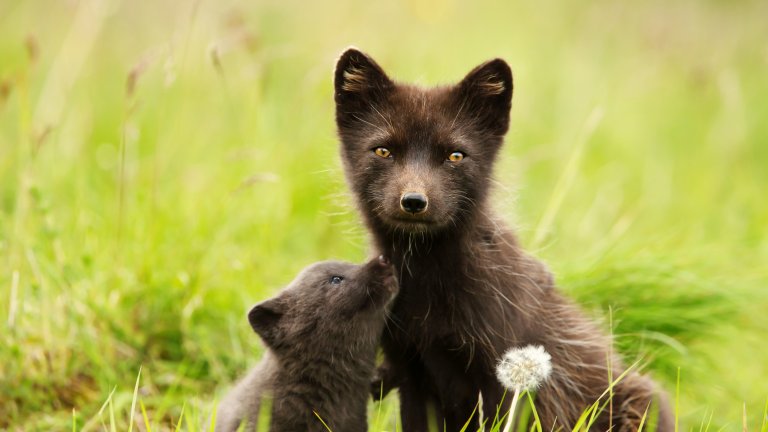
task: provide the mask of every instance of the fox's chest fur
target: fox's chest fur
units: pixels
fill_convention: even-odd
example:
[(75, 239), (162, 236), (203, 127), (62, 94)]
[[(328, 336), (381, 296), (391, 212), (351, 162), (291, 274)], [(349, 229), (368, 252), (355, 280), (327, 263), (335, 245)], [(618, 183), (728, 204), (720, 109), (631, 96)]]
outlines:
[(551, 290), (551, 277), (544, 266), (521, 252), (517, 247), (513, 236), (507, 231), (500, 231), (495, 223), (492, 228), (478, 228), (469, 233), (457, 234), (446, 233), (432, 238), (394, 238), (385, 234), (377, 236), (387, 250), (400, 274), (401, 292), (394, 304), (385, 336), (393, 344), (412, 347), (422, 352), (441, 348), (451, 354), (445, 358), (454, 358), (470, 367), (476, 361), (487, 367), (495, 363), (505, 348), (536, 339), (531, 324), (537, 305), (547, 301), (547, 291)]

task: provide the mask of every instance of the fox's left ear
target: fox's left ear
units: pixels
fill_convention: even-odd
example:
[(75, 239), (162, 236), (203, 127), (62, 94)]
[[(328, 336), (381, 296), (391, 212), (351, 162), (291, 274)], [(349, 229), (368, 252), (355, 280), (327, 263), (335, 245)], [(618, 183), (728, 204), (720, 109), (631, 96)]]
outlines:
[(356, 113), (367, 110), (371, 105), (375, 105), (389, 90), (393, 88), (394, 84), (379, 65), (368, 55), (354, 48), (349, 48), (338, 59), (334, 75), (334, 81), (337, 121), (344, 123), (354, 117)]
[(274, 348), (280, 344), (283, 334), (281, 322), (286, 310), (286, 306), (282, 298), (278, 296), (255, 305), (248, 313), (248, 319), (250, 324), (253, 329), (264, 341), (269, 346)]
[(457, 86), (458, 95), (460, 99), (459, 103), (465, 105), (462, 111), (472, 113), (476, 118), (480, 127), (496, 135), (503, 135), (508, 130), (513, 88), (512, 72), (509, 66), (504, 60), (498, 58), (482, 64), (471, 71)]

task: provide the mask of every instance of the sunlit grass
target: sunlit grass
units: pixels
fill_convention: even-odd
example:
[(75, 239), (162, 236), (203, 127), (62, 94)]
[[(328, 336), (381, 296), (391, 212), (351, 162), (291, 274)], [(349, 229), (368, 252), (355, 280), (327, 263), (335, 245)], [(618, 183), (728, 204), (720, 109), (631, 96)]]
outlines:
[[(680, 367), (679, 428), (741, 428), (745, 403), (748, 426), (765, 429), (766, 320), (768, 201), (763, 198), (768, 182), (768, 58), (765, 2), (669, 2), (564, 4), (511, 2), (502, 6), (473, 2), (262, 2), (225, 5), (215, 2), (54, 2), (13, 0), (0, 3), (0, 427), (12, 430), (198, 430), (209, 423), (213, 403), (259, 356), (262, 348), (244, 319), (247, 308), (288, 282), (306, 264), (331, 257), (361, 262), (367, 254), (367, 240), (344, 184), (334, 131), (331, 73), (335, 56), (350, 43), (369, 51), (394, 77), (429, 85), (456, 81), (479, 62), (500, 55), (511, 63), (516, 78), (511, 131), (496, 170), (495, 206), (517, 227), (524, 245), (551, 265), (563, 289), (596, 317), (612, 316), (614, 336), (629, 365), (637, 361), (673, 392)], [(397, 430), (398, 407), (395, 393), (369, 411), (371, 430)]]

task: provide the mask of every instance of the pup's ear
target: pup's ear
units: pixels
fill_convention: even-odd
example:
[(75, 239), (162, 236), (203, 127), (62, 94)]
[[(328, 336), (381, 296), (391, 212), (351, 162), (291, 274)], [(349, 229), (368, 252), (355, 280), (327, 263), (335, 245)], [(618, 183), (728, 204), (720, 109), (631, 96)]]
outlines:
[(484, 63), (472, 70), (458, 85), (459, 103), (463, 105), (462, 112), (471, 114), (476, 120), (481, 128), (495, 135), (503, 135), (509, 127), (509, 120), (513, 90), (513, 81), (511, 69), (505, 61), (497, 58)]
[(254, 306), (248, 313), (248, 319), (251, 326), (254, 330), (264, 341), (268, 346), (273, 347), (279, 344), (282, 333), (280, 323), (285, 313), (286, 307), (284, 302), (279, 296), (265, 301)]
[(364, 53), (354, 48), (348, 48), (337, 61), (334, 77), (335, 99), (337, 110), (337, 120), (342, 123), (356, 113), (366, 110), (373, 105), (390, 90), (394, 87), (394, 83), (387, 76), (381, 67), (370, 57)]

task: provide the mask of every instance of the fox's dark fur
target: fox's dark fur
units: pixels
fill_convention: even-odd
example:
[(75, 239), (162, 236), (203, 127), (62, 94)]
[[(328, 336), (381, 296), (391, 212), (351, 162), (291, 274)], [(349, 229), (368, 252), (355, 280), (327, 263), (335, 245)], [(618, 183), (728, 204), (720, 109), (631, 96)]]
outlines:
[[(478, 393), (482, 393), (484, 419), (493, 421), (504, 392), (493, 371), (505, 349), (532, 344), (542, 345), (551, 354), (554, 371), (535, 397), (544, 430), (563, 428), (569, 430), (583, 412), (609, 388), (609, 363), (614, 380), (626, 370), (605, 333), (557, 290), (548, 267), (522, 250), (514, 233), (492, 212), (488, 202), (492, 168), (508, 128), (513, 86), (511, 70), (502, 59), (494, 59), (475, 68), (457, 85), (425, 89), (393, 82), (370, 57), (352, 48), (339, 58), (335, 73), (336, 118), (346, 176), (378, 251), (392, 258), (400, 279), (400, 292), (393, 305), (382, 341), (387, 360), (380, 370), (385, 391), (399, 386), (403, 431), (416, 432), (427, 430), (427, 404), (435, 407), (437, 423), (449, 432), (459, 431), (478, 404)], [(660, 431), (671, 430), (670, 411), (652, 380), (632, 371), (613, 388), (613, 398), (592, 430), (635, 430), (647, 409), (649, 413), (658, 407)], [(426, 208), (421, 213), (407, 212), (402, 200), (405, 193), (417, 193), (425, 199)], [(450, 155), (460, 151), (464, 159)], [(500, 413), (508, 408), (508, 396)], [(374, 397), (378, 394), (378, 385), (373, 386)]]
[[(393, 267), (383, 258), (377, 258), (363, 266), (337, 262), (322, 262), (305, 269), (289, 286), (276, 297), (256, 305), (249, 313), (249, 322), (265, 343), (267, 351), (260, 363), (233, 389), (219, 405), (215, 430), (221, 432), (235, 431), (242, 422), (247, 432), (255, 430), (261, 406), (267, 398), (271, 400), (270, 432), (327, 431), (317, 415), (335, 432), (359, 432), (367, 430), (366, 411), (370, 385), (375, 368), (375, 357), (385, 320), (386, 307), (398, 289)], [(334, 276), (342, 277), (341, 282), (337, 279), (331, 282)]]

